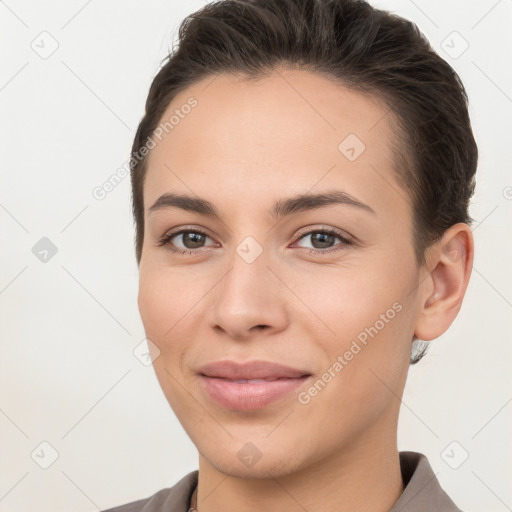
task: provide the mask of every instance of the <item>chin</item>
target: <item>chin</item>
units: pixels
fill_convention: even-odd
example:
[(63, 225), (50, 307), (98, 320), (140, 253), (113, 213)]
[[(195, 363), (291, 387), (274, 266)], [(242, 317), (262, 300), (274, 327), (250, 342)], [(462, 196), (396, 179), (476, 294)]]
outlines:
[(207, 460), (219, 472), (231, 477), (247, 479), (265, 479), (279, 477), (292, 473), (295, 469), (283, 463), (282, 459), (272, 457), (272, 458), (265, 461), (261, 459), (251, 467), (245, 466), (237, 458), (228, 460), (224, 459), (220, 461), (216, 460)]
[(209, 448), (206, 455), (201, 451), (201, 456), (218, 471), (226, 475), (239, 478), (264, 479), (283, 476), (301, 470), (302, 464), (297, 449), (292, 446), (288, 448), (282, 442), (277, 446), (272, 446), (269, 442), (265, 448), (257, 439), (254, 444), (250, 442), (236, 442), (229, 446), (219, 446), (219, 451), (212, 453)]

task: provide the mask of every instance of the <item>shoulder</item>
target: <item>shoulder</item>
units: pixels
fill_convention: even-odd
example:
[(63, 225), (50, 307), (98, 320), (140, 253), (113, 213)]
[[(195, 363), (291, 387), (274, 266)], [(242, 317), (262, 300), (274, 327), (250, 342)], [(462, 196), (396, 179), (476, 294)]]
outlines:
[(100, 512), (187, 512), (189, 505), (191, 496), (197, 484), (198, 478), (198, 470), (194, 470), (186, 475), (173, 486), (169, 488), (162, 489), (149, 497), (104, 510)]

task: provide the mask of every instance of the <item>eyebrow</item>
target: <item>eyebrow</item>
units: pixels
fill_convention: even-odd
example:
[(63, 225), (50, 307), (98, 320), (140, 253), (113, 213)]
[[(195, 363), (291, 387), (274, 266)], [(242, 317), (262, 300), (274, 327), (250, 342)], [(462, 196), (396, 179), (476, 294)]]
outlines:
[[(370, 206), (356, 199), (347, 193), (343, 191), (335, 189), (321, 193), (313, 194), (308, 193), (278, 200), (269, 211), (270, 215), (275, 218), (280, 218), (298, 213), (333, 205), (344, 205), (353, 206), (374, 214), (377, 214)], [(220, 216), (215, 206), (209, 201), (204, 199), (183, 194), (165, 193), (159, 197), (153, 205), (148, 210), (149, 214), (156, 211), (173, 207), (192, 212), (209, 217), (217, 217), (220, 221)]]

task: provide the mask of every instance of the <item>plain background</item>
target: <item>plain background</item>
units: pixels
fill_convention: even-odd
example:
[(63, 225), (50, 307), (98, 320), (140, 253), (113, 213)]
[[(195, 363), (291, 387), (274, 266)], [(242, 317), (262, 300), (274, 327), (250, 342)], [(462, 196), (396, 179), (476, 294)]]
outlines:
[[(125, 178), (103, 201), (91, 194), (126, 162), (150, 84), (183, 18), (204, 5), (205, 1), (60, 1), (0, 1), (2, 63), (0, 74), (2, 185), (0, 192), (1, 251), (0, 296), (1, 351), (0, 356), (0, 512), (88, 512), (140, 499), (172, 485), (197, 466), (197, 452), (168, 405), (150, 366), (143, 365), (133, 352), (145, 338), (137, 307), (138, 272), (134, 254), (129, 178)], [(511, 1), (384, 0), (371, 2), (415, 21), (437, 50), (459, 73), (469, 93), (473, 129), (480, 149), (477, 189), (470, 212), (475, 219), (476, 253), (471, 281), (459, 316), (445, 334), (433, 342), (426, 357), (411, 370), (402, 405), (399, 428), (399, 449), (425, 453), (443, 487), (463, 511), (505, 512), (512, 509), (512, 390), (510, 372), (512, 348), (512, 235), (512, 150)], [(44, 263), (34, 253), (45, 236), (58, 251)]]

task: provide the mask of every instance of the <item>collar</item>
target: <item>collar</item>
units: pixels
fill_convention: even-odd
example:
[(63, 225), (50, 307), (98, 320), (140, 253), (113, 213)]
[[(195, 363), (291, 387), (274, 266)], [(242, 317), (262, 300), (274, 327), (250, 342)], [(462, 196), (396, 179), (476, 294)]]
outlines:
[(399, 453), (402, 477), (405, 488), (402, 494), (391, 510), (390, 512), (428, 512), (435, 510), (438, 512), (461, 512), (442, 488), (436, 476), (433, 471), (427, 458), (424, 454), (411, 451), (403, 451)]
[[(402, 477), (405, 488), (402, 494), (390, 512), (430, 512), (434, 510), (438, 512), (461, 512), (442, 488), (425, 455), (421, 453), (409, 451), (401, 451), (399, 455)], [(141, 502), (141, 512), (160, 512), (169, 510), (175, 512), (189, 512), (190, 501), (198, 482), (198, 470), (194, 470), (186, 475), (172, 487), (160, 491), (148, 499)]]

